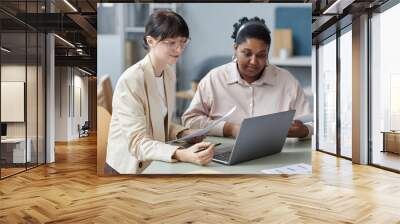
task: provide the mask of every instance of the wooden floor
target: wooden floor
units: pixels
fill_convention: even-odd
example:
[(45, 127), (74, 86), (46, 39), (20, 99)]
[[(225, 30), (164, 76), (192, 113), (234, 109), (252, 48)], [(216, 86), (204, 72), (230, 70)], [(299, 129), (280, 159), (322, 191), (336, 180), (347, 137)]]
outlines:
[(5, 178), (12, 175), (18, 174), (18, 173), (26, 171), (28, 169), (32, 169), (38, 166), (36, 165), (38, 164), (34, 164), (30, 163), (32, 164), (27, 164), (27, 166), (26, 168), (24, 164), (19, 164), (18, 167), (2, 167), (1, 170), (1, 178)]
[(1, 178), (2, 178), (18, 173), (26, 170), (26, 168), (25, 167), (9, 168), (8, 167), (6, 168), (2, 167), (1, 170)]
[(373, 163), (379, 165), (386, 167), (397, 170), (400, 170), (400, 155), (390, 152), (388, 152), (374, 151), (373, 158)]
[(224, 176), (205, 175), (199, 176), (134, 176), (96, 177), (96, 142), (94, 136), (69, 144), (57, 144), (56, 163), (39, 167), (0, 181), (0, 223), (178, 223), (350, 223), (400, 223), (400, 175), (368, 166), (352, 165), (350, 161), (341, 159), (318, 152), (313, 153), (313, 174), (309, 176), (305, 175), (283, 176), (250, 176), (246, 175)]

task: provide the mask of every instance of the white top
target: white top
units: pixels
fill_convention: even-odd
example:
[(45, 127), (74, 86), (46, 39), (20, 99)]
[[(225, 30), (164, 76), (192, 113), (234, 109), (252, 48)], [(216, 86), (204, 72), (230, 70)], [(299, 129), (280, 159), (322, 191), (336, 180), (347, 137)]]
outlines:
[(164, 82), (164, 75), (160, 75), (162, 76), (157, 77), (159, 76), (154, 77), (156, 78), (156, 80), (158, 92), (160, 96), (162, 99), (163, 104), (161, 110), (163, 116), (164, 118), (167, 114), (167, 104), (165, 95)]

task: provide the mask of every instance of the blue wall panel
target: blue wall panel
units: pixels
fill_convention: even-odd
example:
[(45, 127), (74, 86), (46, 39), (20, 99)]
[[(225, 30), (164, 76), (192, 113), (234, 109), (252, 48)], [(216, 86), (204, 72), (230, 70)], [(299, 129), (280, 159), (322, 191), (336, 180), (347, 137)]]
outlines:
[(311, 7), (306, 8), (288, 7), (277, 7), (275, 15), (275, 29), (284, 28), (291, 28), (293, 35), (293, 55), (311, 56), (312, 34), (311, 30), (312, 26), (312, 11)]

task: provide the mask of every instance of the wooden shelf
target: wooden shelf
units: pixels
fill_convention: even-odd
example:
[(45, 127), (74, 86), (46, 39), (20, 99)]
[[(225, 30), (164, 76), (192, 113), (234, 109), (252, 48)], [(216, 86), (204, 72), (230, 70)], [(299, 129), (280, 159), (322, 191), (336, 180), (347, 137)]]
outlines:
[(125, 32), (130, 33), (144, 33), (145, 31), (145, 27), (126, 27), (124, 28)]
[(284, 66), (303, 67), (311, 67), (311, 57), (307, 56), (296, 56), (292, 57), (288, 57), (287, 59), (282, 60), (279, 58), (272, 58), (270, 61), (270, 63), (278, 66)]
[(193, 96), (194, 96), (194, 92), (191, 90), (184, 90), (180, 91), (177, 91), (176, 93), (176, 97), (180, 99), (192, 100)]

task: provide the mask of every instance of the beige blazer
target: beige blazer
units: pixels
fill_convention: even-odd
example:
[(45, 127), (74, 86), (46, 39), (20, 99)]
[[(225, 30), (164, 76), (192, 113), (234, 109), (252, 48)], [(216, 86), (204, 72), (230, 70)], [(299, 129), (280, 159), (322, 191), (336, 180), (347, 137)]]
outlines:
[(165, 142), (176, 138), (177, 133), (185, 129), (184, 128), (171, 122), (172, 113), (174, 105), (174, 95), (176, 79), (174, 72), (169, 66), (164, 72), (165, 92), (168, 112), (166, 122), (161, 112), (162, 99), (157, 89), (157, 85), (153, 68), (148, 54), (145, 58), (129, 68), (123, 73), (119, 79), (114, 93), (112, 107), (112, 114), (108, 139), (106, 162), (119, 173), (124, 174), (133, 174), (140, 173), (154, 160), (173, 162), (172, 156), (178, 147), (167, 144)]

